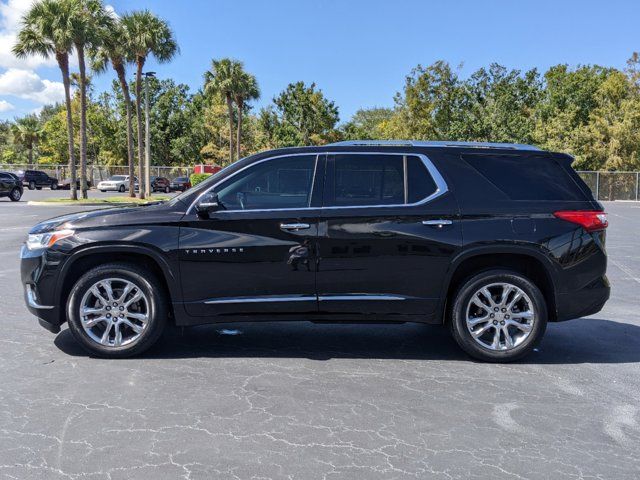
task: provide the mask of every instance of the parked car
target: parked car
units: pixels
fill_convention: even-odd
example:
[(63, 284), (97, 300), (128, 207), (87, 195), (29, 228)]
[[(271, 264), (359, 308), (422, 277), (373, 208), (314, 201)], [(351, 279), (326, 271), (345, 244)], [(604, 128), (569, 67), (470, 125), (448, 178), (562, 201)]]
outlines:
[(26, 170), (16, 172), (23, 185), (28, 187), (29, 190), (40, 190), (44, 187), (48, 187), (55, 191), (58, 187), (58, 180), (46, 174), (45, 172), (37, 170)]
[(143, 352), (159, 338), (168, 322), (180, 327), (217, 322), (284, 320), (368, 324), (390, 322), (420, 322), (446, 325), (461, 348), (472, 356), (485, 361), (512, 361), (529, 354), (542, 337), (548, 324), (598, 313), (609, 297), (605, 247), (606, 213), (571, 166), (572, 157), (524, 145), (405, 141), (401, 142), (344, 142), (325, 146), (275, 150), (246, 157), (169, 201), (144, 206), (90, 211), (48, 220), (33, 227), (21, 252), (21, 269), (27, 306), (45, 328), (55, 333), (66, 320), (75, 339), (93, 355), (122, 358)]
[(178, 177), (171, 180), (170, 187), (171, 191), (181, 191), (183, 192), (191, 188), (191, 185), (189, 177)]
[(8, 197), (12, 201), (16, 202), (20, 200), (22, 196), (23, 192), (23, 186), (21, 181), (17, 175), (13, 173), (9, 172), (0, 172), (0, 197)]
[[(58, 188), (64, 190), (70, 190), (71, 179), (64, 179), (59, 183)], [(76, 179), (76, 187), (78, 190), (81, 188), (80, 183), (80, 179)], [(87, 188), (91, 188), (92, 184), (91, 180), (87, 179)]]
[(154, 192), (159, 191), (167, 193), (170, 193), (171, 190), (170, 185), (170, 180), (164, 177), (158, 176), (150, 176), (150, 182), (151, 190)]
[[(108, 180), (99, 182), (97, 187), (101, 192), (112, 191), (124, 192), (129, 189), (129, 175), (113, 175)], [(134, 177), (134, 184), (136, 190), (139, 186), (137, 177)]]

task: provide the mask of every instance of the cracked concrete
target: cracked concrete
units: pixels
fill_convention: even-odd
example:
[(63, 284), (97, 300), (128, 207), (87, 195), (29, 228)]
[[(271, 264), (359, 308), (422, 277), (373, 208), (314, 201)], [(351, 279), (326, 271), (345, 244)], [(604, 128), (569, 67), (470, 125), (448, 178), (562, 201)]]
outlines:
[[(0, 282), (4, 327), (0, 341), (0, 478), (13, 479), (262, 479), (486, 479), (635, 479), (640, 478), (640, 319), (637, 314), (640, 271), (640, 205), (608, 204), (611, 223), (608, 242), (613, 296), (604, 311), (590, 318), (550, 325), (540, 349), (523, 362), (507, 365), (478, 364), (462, 354), (443, 328), (421, 325), (363, 326), (298, 323), (209, 326), (170, 332), (143, 358), (108, 362), (86, 356), (65, 329), (55, 337), (41, 328), (24, 308), (18, 276), (18, 249), (26, 231), (23, 226), (71, 209), (29, 206), (0, 201), (0, 242), (3, 246)], [(242, 335), (225, 335), (223, 329), (239, 329)]]

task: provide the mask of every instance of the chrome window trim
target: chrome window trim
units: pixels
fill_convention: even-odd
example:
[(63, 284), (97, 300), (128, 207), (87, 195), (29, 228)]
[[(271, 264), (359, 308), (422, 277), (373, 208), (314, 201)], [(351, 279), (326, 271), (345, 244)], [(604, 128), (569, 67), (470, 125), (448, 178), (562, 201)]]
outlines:
[[(444, 179), (435, 166), (427, 156), (421, 153), (403, 152), (377, 152), (343, 151), (336, 152), (326, 151), (328, 152), (304, 153), (298, 153), (284, 154), (265, 158), (252, 163), (242, 168), (216, 183), (200, 194), (191, 204), (187, 210), (186, 215), (191, 214), (200, 198), (207, 194), (221, 184), (247, 169), (264, 162), (287, 157), (316, 155), (314, 173), (314, 177), (312, 183), (313, 187), (317, 173), (318, 160), (321, 155), (390, 155), (405, 157), (415, 156), (420, 159), (436, 184), (436, 189), (432, 194), (417, 202), (411, 203), (396, 204), (333, 206), (309, 207), (266, 209), (234, 210), (220, 210), (215, 213), (264, 212), (287, 211), (343, 209), (364, 208), (398, 208), (413, 207), (423, 205), (448, 192), (448, 186)], [(311, 190), (309, 201), (311, 201), (311, 196), (314, 190)]]

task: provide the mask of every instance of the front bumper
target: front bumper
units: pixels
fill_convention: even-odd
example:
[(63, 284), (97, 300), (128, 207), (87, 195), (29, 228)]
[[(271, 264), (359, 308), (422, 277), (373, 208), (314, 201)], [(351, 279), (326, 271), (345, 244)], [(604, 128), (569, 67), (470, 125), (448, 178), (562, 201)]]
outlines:
[(24, 298), (27, 309), (38, 318), (41, 325), (52, 333), (59, 333), (61, 324), (65, 321), (65, 317), (56, 298), (56, 293), (58, 285), (58, 273), (64, 254), (47, 250), (30, 250), (23, 246), (21, 250), (21, 279), (24, 289)]

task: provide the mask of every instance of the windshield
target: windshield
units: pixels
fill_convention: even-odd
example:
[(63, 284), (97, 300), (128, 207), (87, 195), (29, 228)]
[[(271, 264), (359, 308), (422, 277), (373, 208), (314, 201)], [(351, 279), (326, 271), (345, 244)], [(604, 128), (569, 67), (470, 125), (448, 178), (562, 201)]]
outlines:
[(123, 181), (127, 179), (127, 177), (122, 175), (115, 175), (109, 178), (111, 179), (109, 180), (114, 181)]

